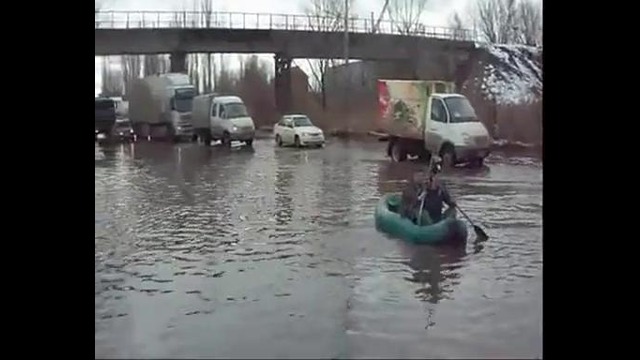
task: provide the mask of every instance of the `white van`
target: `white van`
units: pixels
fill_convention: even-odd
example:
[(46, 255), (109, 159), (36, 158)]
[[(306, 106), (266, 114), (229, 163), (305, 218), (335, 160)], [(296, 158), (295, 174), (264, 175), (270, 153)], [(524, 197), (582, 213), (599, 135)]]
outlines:
[(491, 138), (486, 128), (478, 118), (469, 100), (464, 96), (454, 92), (454, 84), (440, 81), (406, 80), (378, 80), (378, 89), (379, 113), (377, 128), (381, 129), (389, 135), (387, 153), (394, 161), (405, 161), (410, 154), (426, 160), (433, 154), (441, 156), (446, 166), (451, 166), (462, 163), (469, 163), (480, 167), (490, 152)]
[(208, 146), (212, 140), (221, 140), (225, 146), (230, 146), (232, 141), (242, 141), (251, 147), (255, 134), (255, 126), (253, 120), (249, 115), (245, 106), (241, 98), (236, 96), (218, 96), (215, 94), (205, 94), (194, 97), (192, 120), (195, 134)]

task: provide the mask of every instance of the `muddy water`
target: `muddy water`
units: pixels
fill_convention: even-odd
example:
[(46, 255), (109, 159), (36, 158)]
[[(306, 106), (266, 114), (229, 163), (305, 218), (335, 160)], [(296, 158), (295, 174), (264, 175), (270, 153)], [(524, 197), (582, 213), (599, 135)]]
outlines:
[(542, 345), (542, 163), (534, 157), (494, 155), (481, 170), (458, 169), (444, 176), (458, 202), (491, 236), (489, 242), (475, 243), (472, 237), (465, 249), (413, 246), (388, 237), (374, 230), (373, 207), (381, 194), (400, 189), (405, 178), (420, 166), (412, 163), (392, 164), (383, 158), (385, 144), (335, 141), (322, 150), (279, 149), (266, 139), (255, 142), (254, 149), (207, 149), (197, 145), (139, 144), (95, 149), (95, 353), (96, 357), (283, 357), (287, 358), (428, 357), (541, 357)]

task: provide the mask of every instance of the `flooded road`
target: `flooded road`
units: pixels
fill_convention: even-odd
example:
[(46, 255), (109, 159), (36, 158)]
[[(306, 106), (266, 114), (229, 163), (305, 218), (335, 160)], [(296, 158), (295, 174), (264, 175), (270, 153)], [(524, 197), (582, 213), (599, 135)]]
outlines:
[(252, 149), (205, 148), (196, 144), (152, 144), (120, 145), (95, 151), (95, 357), (357, 358), (362, 357), (426, 358), (495, 357), (542, 357), (542, 162), (532, 157), (492, 155), (482, 170), (458, 169), (443, 177), (461, 207), (490, 234), (491, 240), (476, 245), (472, 237), (464, 250), (410, 245), (375, 231), (372, 211), (381, 194), (399, 190), (408, 176), (422, 165), (411, 163), (392, 164), (384, 156), (386, 143), (332, 140), (324, 149), (302, 150), (275, 147), (272, 140), (258, 140)]

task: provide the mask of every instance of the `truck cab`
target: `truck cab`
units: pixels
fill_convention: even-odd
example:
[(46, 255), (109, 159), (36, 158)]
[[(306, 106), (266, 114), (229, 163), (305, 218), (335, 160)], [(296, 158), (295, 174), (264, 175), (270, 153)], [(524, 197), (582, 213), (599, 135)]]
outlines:
[(426, 150), (431, 154), (439, 154), (445, 164), (450, 166), (461, 163), (471, 163), (480, 167), (490, 151), (491, 139), (487, 129), (478, 118), (474, 109), (467, 98), (462, 95), (454, 93), (435, 93), (430, 98), (429, 110), (430, 116), (425, 127), (424, 141)]
[(165, 73), (167, 74), (151, 75), (141, 79), (134, 80), (130, 87), (128, 98), (129, 102), (128, 112), (135, 134), (140, 138), (166, 138), (176, 141), (186, 138), (191, 139), (193, 134), (193, 127), (191, 121), (193, 100), (196, 95), (196, 89), (186, 74), (176, 73)]
[(110, 138), (114, 125), (116, 122), (116, 103), (112, 98), (98, 97), (95, 100), (95, 125), (94, 140), (98, 140), (101, 141)]
[(193, 117), (192, 121), (197, 135), (207, 146), (213, 140), (221, 140), (224, 146), (231, 146), (231, 141), (241, 141), (251, 147), (255, 134), (255, 126), (253, 120), (248, 113), (245, 105), (240, 97), (236, 96), (219, 96), (216, 94), (205, 94), (195, 97), (193, 104)]
[(175, 141), (182, 139), (190, 139), (193, 135), (193, 127), (191, 123), (193, 100), (196, 95), (196, 91), (194, 85), (186, 85), (184, 86), (178, 86), (169, 89), (170, 113), (169, 112), (171, 126), (169, 135)]

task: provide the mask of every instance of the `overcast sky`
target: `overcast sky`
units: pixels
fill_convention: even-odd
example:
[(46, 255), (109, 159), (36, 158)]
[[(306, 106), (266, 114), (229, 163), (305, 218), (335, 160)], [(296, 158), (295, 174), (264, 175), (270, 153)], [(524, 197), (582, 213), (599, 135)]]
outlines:
[[(291, 0), (287, 1), (281, 0), (213, 0), (214, 10), (236, 12), (269, 13), (303, 14), (304, 5), (309, 1), (301, 0)], [(104, 10), (174, 10), (193, 9), (194, 0), (99, 0)], [(428, 0), (423, 16), (424, 24), (432, 26), (446, 26), (449, 15), (454, 11), (463, 11), (467, 4), (475, 0)], [(385, 0), (354, 0), (354, 7), (349, 13), (369, 17), (372, 11), (377, 17), (384, 4)]]

